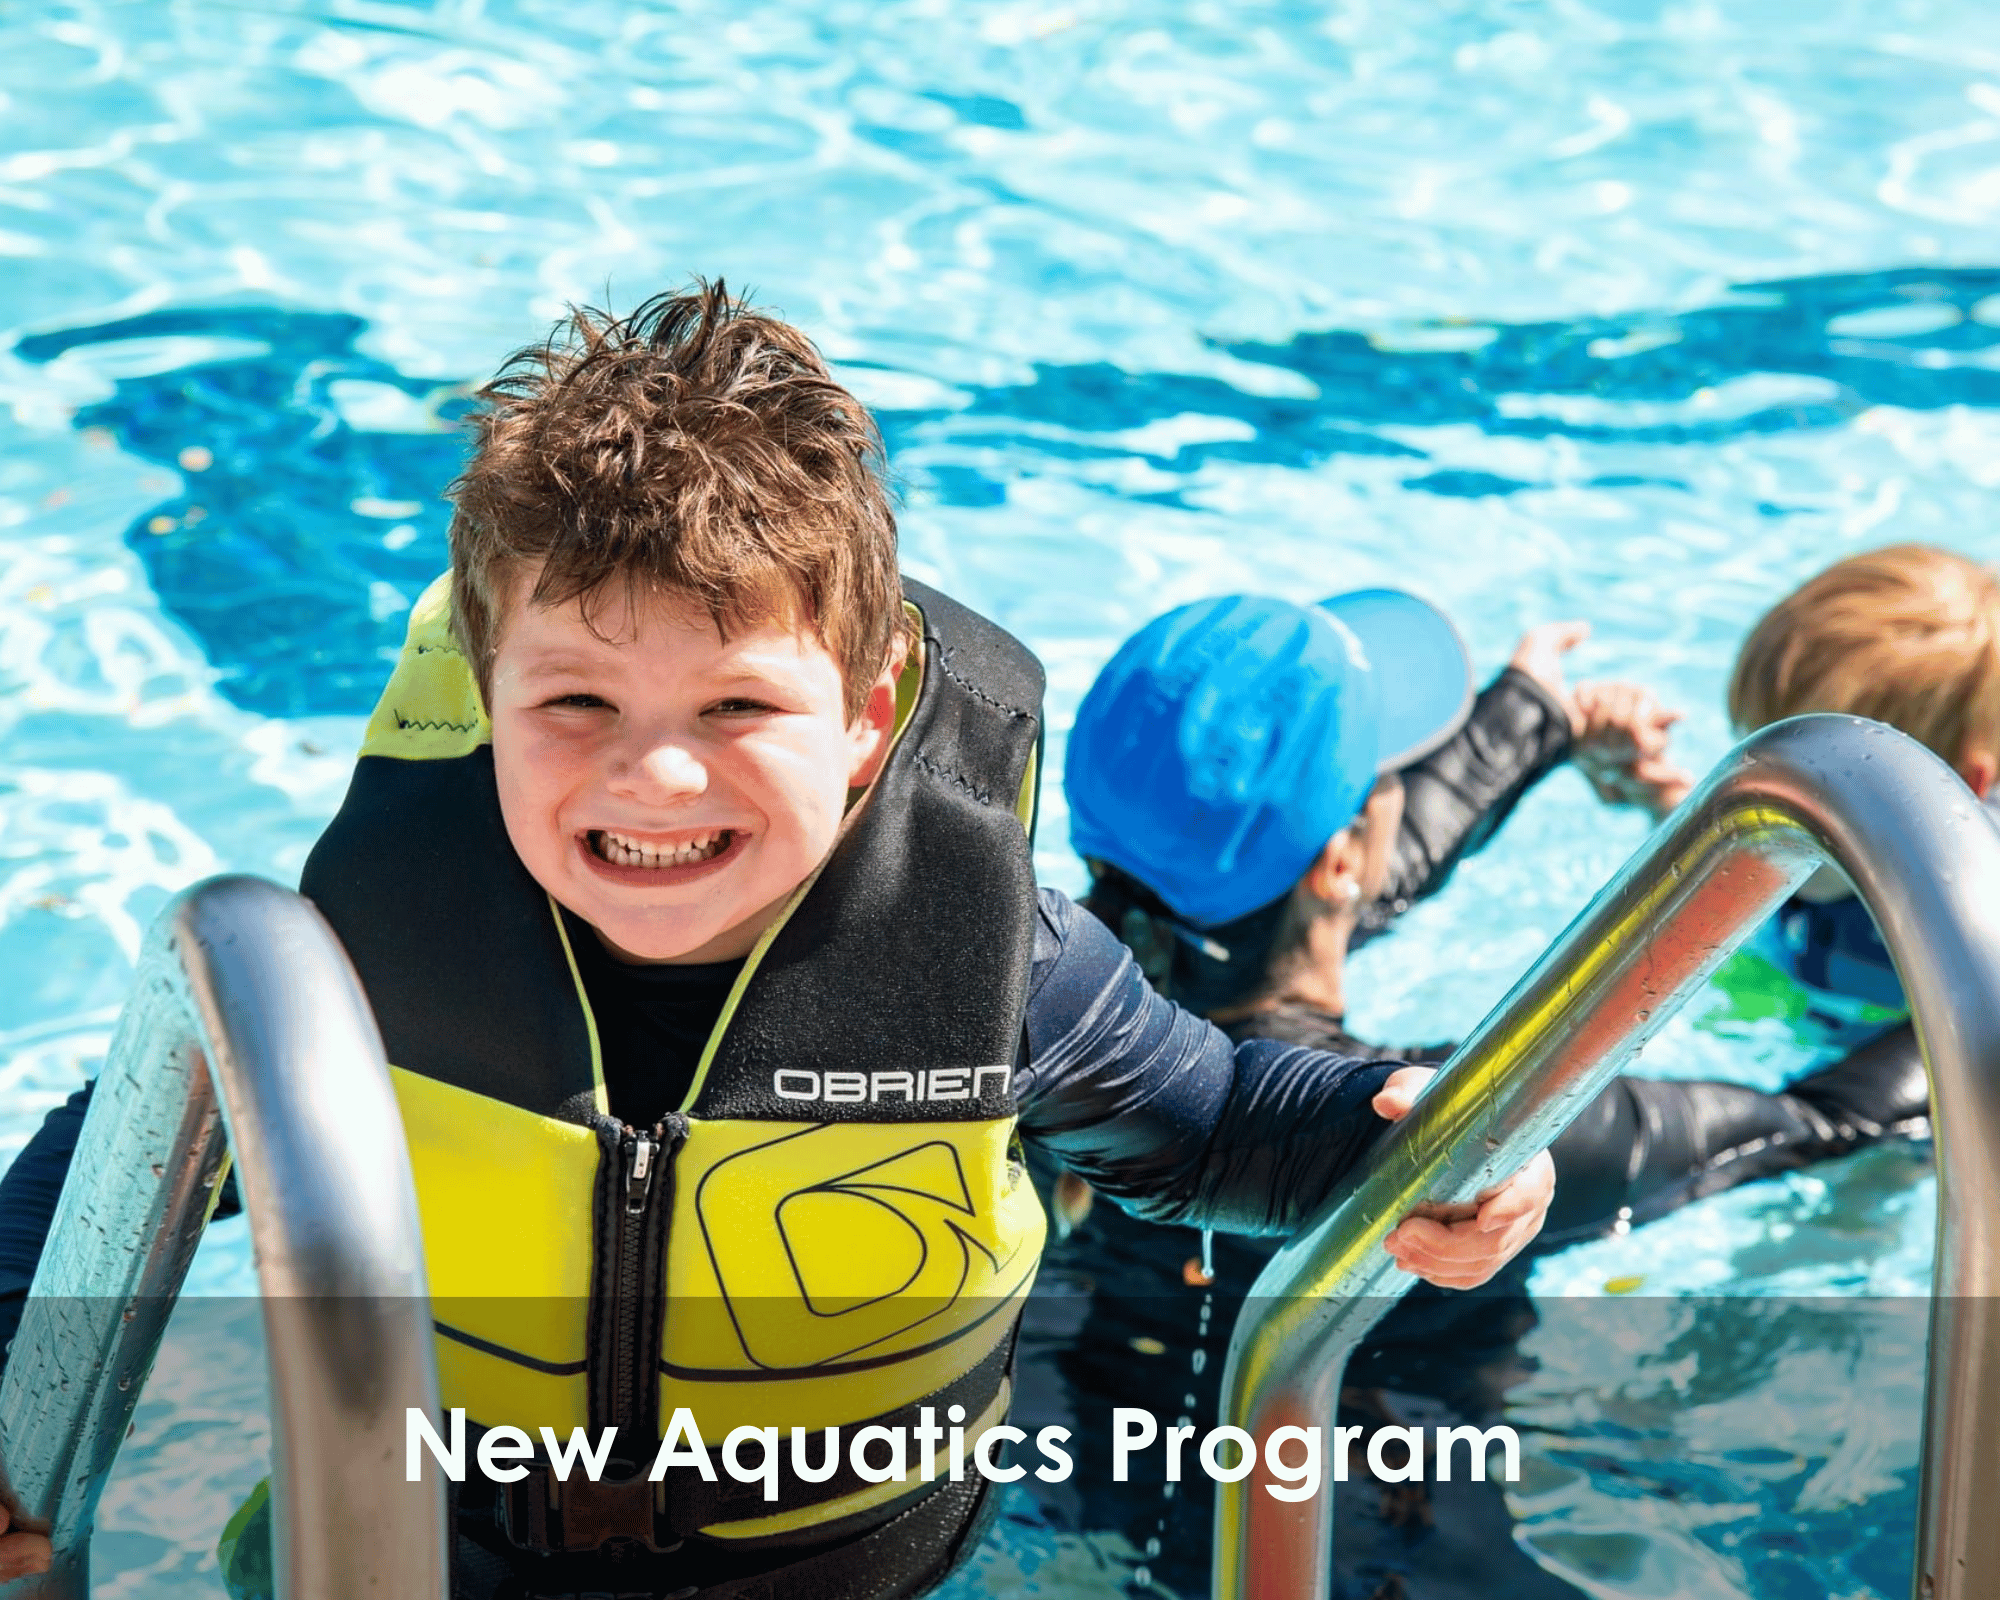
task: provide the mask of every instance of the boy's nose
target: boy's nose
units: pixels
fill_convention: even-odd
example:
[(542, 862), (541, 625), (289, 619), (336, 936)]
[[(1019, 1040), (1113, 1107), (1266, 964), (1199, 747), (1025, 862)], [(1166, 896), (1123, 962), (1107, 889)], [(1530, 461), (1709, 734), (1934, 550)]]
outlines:
[(654, 802), (688, 798), (703, 793), (708, 785), (705, 765), (687, 746), (674, 740), (646, 744), (632, 751), (613, 771), (612, 788)]

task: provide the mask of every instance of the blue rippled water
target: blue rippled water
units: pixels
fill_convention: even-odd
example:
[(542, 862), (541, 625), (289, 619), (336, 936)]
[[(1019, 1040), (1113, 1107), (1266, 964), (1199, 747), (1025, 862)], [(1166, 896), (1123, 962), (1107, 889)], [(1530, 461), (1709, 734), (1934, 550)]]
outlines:
[[(1685, 750), (1700, 765), (1727, 746), (1720, 691), (1736, 639), (1773, 596), (1843, 551), (1903, 538), (2000, 555), (2000, 23), (1984, 0), (1880, 0), (1804, 9), (1785, 0), (1465, 0), (1435, 7), (1136, 0), (893, 0), (887, 3), (116, 0), (0, 8), (0, 957), (0, 1150), (100, 1060), (142, 930), (173, 888), (225, 868), (291, 879), (333, 804), (407, 604), (442, 561), (443, 506), (466, 389), (575, 299), (626, 304), (694, 272), (725, 275), (810, 328), (881, 417), (904, 490), (907, 565), (1022, 633), (1050, 664), (1052, 771), (1075, 699), (1118, 638), (1165, 605), (1233, 586), (1310, 596), (1382, 580), (1415, 585), (1452, 610), (1487, 668), (1530, 623), (1579, 614), (1596, 624), (1577, 673), (1647, 677), (1686, 709)], [(1616, 1349), (1548, 1316), (1519, 1414), (1544, 1430), (1516, 1505), (1526, 1546), (1594, 1594), (1756, 1597), (1897, 1592), (1907, 1548), (1920, 1350), (1907, 1318), (1756, 1311), (1777, 1296), (1919, 1295), (1927, 1282), (1932, 1189), (1918, 1164), (1889, 1152), (1721, 1198), (1544, 1265), (1536, 1285), (1550, 1305), (1637, 1277), (1654, 1293)], [(1530, 799), (1502, 840), (1360, 962), (1358, 1022), (1381, 1038), (1435, 1038), (1473, 1023), (1640, 839), (1565, 774)], [(212, 1535), (249, 1479), (242, 1418), (259, 1412), (252, 1322), (172, 1341), (102, 1514), (100, 1593), (213, 1595)], [(952, 1596), (1128, 1593), (1145, 1555), (1119, 1532), (1060, 1529), (1023, 1497)], [(1646, 1070), (1780, 1081), (1808, 1058), (1781, 1023), (1733, 1018), (1721, 1003), (1664, 1031)], [(196, 1270), (201, 1288), (235, 1293), (251, 1282), (241, 1224), (219, 1225)], [(1865, 1373), (1907, 1420), (1857, 1433), (1823, 1398)], [(1042, 871), (1074, 888), (1059, 791), (1045, 793)], [(1718, 1320), (1687, 1311), (1697, 1291), (1763, 1297)], [(1758, 1429), (1776, 1454), (1752, 1459), (1723, 1445)]]

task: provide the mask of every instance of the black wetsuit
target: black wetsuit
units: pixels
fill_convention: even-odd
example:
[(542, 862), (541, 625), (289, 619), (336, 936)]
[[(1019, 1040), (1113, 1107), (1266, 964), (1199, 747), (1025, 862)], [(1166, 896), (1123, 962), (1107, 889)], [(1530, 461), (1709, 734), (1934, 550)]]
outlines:
[[(1543, 1252), (1629, 1224), (1652, 1220), (1696, 1198), (1843, 1154), (1888, 1135), (1922, 1136), (1927, 1130), (1927, 1081), (1912, 1027), (1904, 1023), (1833, 1064), (1803, 1077), (1781, 1092), (1765, 1092), (1722, 1081), (1618, 1077), (1585, 1108), (1551, 1147), (1558, 1185), (1546, 1224), (1530, 1249)], [(1233, 1039), (1271, 1039), (1350, 1056), (1429, 1063), (1445, 1061), (1453, 1046), (1393, 1050), (1364, 1043), (1347, 1032), (1341, 1017), (1293, 1003), (1266, 1010), (1227, 1025)]]

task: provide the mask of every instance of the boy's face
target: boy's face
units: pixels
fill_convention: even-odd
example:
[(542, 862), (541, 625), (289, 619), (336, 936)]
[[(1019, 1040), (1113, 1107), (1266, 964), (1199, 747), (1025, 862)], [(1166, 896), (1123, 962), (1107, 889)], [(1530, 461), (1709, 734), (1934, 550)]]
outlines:
[[(793, 892), (828, 854), (840, 828), (848, 789), (872, 780), (888, 745), (894, 710), (894, 674), (885, 670), (853, 724), (845, 718), (841, 670), (809, 624), (787, 618), (722, 637), (705, 612), (668, 597), (633, 608), (613, 594), (592, 613), (602, 639), (586, 625), (580, 601), (545, 609), (517, 598), (506, 610), (488, 693), (498, 794), (510, 841), (533, 877), (562, 905), (591, 924), (614, 955), (640, 962), (708, 962), (744, 956)], [(515, 582), (515, 597), (532, 592), (533, 573)]]

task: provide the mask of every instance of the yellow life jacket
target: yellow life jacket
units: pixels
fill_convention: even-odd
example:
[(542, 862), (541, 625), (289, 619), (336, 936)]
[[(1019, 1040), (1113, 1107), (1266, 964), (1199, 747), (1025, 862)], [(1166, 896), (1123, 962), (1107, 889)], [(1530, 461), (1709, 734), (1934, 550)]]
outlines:
[(450, 630), (445, 579), (415, 607), (404, 652), (372, 719), (348, 796), (309, 860), (302, 884), (344, 941), (380, 1022), (410, 1140), (436, 1321), (442, 1398), (480, 1427), (620, 1429), (614, 1456), (637, 1465), (642, 1481), (616, 1495), (547, 1482), (501, 1497), (511, 1539), (527, 1549), (582, 1551), (621, 1537), (662, 1549), (691, 1534), (753, 1546), (871, 1525), (935, 1485), (865, 1482), (845, 1464), (824, 1484), (796, 1477), (786, 1449), (780, 1494), (676, 1466), (655, 1486), (642, 1473), (674, 1408), (689, 1407), (711, 1449), (738, 1425), (793, 1427), (914, 1424), (921, 1406), (962, 1405), (969, 1430), (1003, 1416), (1014, 1327), (1040, 1257), (1045, 1221), (1014, 1146), (1014, 1096), (1036, 915), (1030, 848), (1040, 729), (1041, 668), (1016, 640), (959, 605), (912, 582), (906, 604), (920, 637), (900, 686), (896, 738), (883, 771), (827, 861), (745, 960), (681, 1108), (650, 1130), (610, 1117), (594, 1026), (564, 917), (510, 849), (495, 790), (489, 724)]

